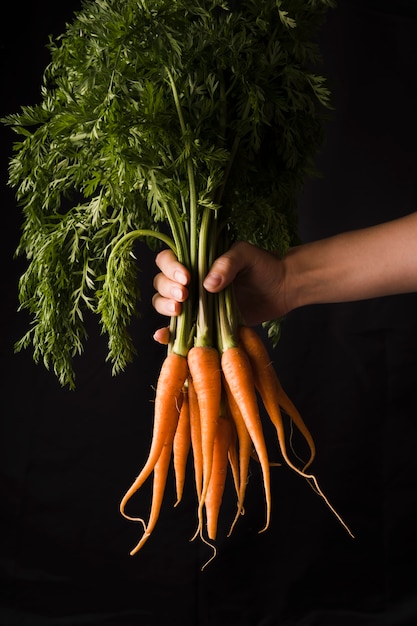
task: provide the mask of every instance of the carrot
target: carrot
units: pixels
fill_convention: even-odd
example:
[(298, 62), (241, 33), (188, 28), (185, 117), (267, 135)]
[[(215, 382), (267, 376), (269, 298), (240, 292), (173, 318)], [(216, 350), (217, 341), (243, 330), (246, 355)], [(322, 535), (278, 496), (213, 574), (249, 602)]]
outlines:
[(227, 473), (228, 463), (228, 454), (233, 435), (233, 424), (230, 418), (226, 415), (221, 415), (218, 421), (214, 444), (212, 470), (205, 500), (204, 504), (206, 513), (207, 534), (210, 540), (215, 541), (217, 533), (218, 518), (224, 491)]
[(221, 362), (224, 377), (226, 390), (228, 394), (237, 404), (250, 435), (261, 465), (266, 501), (266, 523), (261, 532), (267, 529), (270, 521), (271, 501), (269, 460), (260, 417), (250, 363), (245, 351), (241, 347), (237, 346), (228, 348), (222, 353)]
[(183, 399), (177, 429), (175, 433), (173, 445), (173, 458), (177, 499), (174, 506), (178, 505), (182, 498), (183, 491), (185, 480), (187, 462), (191, 444), (190, 421), (189, 410), (188, 387), (184, 385), (183, 392)]
[(228, 405), (226, 405), (227, 414), (229, 419), (232, 425), (232, 434), (228, 452), (228, 458), (230, 466), (234, 484), (235, 489), (237, 494), (239, 494), (240, 486), (239, 464), (238, 441), (237, 432), (236, 427), (230, 412)]
[(129, 517), (125, 512), (125, 506), (134, 493), (142, 486), (153, 470), (164, 447), (172, 444), (179, 418), (179, 414), (183, 397), (182, 390), (188, 373), (187, 358), (172, 352), (167, 355), (162, 365), (157, 384), (154, 409), (154, 421), (152, 441), (147, 461), (139, 474), (122, 499), (120, 506), (120, 513), (128, 519), (138, 519)]
[(268, 414), (276, 429), (282, 455), (289, 466), (298, 472), (299, 470), (289, 459), (287, 452), (284, 427), (280, 407), (280, 400), (285, 402), (286, 409), (290, 417), (304, 437), (310, 449), (310, 458), (304, 466), (304, 470), (311, 464), (315, 456), (315, 445), (311, 434), (296, 408), (283, 390), (266, 348), (259, 334), (252, 327), (240, 326), (238, 333), (239, 339), (249, 358), (252, 368), (255, 385), (260, 395)]
[(165, 490), (168, 472), (170, 465), (172, 450), (172, 443), (164, 446), (160, 455), (154, 467), (153, 474), (153, 491), (151, 509), (149, 519), (142, 537), (136, 546), (131, 550), (130, 555), (136, 554), (142, 547), (148, 539), (155, 527), (158, 520)]
[(219, 415), (222, 389), (221, 382), (221, 375), (220, 358), (218, 350), (212, 347), (204, 346), (194, 346), (188, 353), (187, 357), (189, 370), (197, 397), (200, 418), (201, 436), (201, 446), (203, 466), (203, 483), (199, 505), (199, 513), (200, 527), (202, 519), (201, 515), (210, 479), (212, 468), (214, 443)]
[(239, 330), (239, 337), (244, 349), (248, 353), (252, 368), (255, 384), (260, 394), (270, 418), (276, 429), (282, 454), (287, 464), (297, 473), (306, 478), (316, 493), (322, 497), (326, 504), (348, 533), (353, 537), (352, 532), (344, 521), (331, 504), (319, 485), (316, 477), (310, 473), (306, 473), (305, 469), (313, 461), (315, 449), (313, 439), (297, 410), (291, 412), (291, 416), (298, 427), (309, 443), (311, 454), (309, 462), (301, 469), (295, 466), (288, 457), (287, 453), (281, 413), (279, 409), (279, 400), (284, 398), (285, 403), (290, 410), (294, 406), (285, 393), (271, 364), (268, 353), (259, 335), (251, 327), (242, 326)]
[(198, 403), (192, 379), (190, 376), (188, 379), (188, 389), (189, 409), (190, 425), (191, 443), (193, 455), (194, 475), (196, 490), (198, 501), (201, 499), (203, 470), (201, 443), (201, 434), (200, 417)]
[(248, 480), (249, 465), (253, 447), (253, 442), (238, 405), (235, 399), (228, 388), (226, 382), (224, 384), (228, 398), (228, 407), (236, 429), (239, 448), (239, 475), (238, 498), (238, 505), (236, 514), (228, 534), (230, 536), (238, 519), (244, 512), (244, 502)]

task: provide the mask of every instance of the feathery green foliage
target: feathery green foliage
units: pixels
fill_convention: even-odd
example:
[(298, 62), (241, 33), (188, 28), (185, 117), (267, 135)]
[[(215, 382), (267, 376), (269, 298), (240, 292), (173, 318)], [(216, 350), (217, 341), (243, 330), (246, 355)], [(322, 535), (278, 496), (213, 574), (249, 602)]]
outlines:
[[(238, 238), (282, 252), (297, 240), (296, 201), (305, 179), (314, 172), (314, 158), (321, 140), (323, 108), (329, 105), (329, 94), (324, 79), (311, 70), (320, 58), (315, 36), (333, 2), (329, 0), (192, 0), (87, 0), (60, 37), (49, 42), (51, 61), (45, 71), (40, 104), (25, 107), (3, 120), (20, 135), (10, 162), (9, 178), (25, 215), (18, 252), (29, 261), (19, 285), (21, 307), (29, 311), (33, 323), (17, 347), (33, 345), (34, 358), (53, 368), (62, 384), (74, 385), (73, 356), (82, 351), (86, 336), (83, 316), (87, 310), (98, 313), (109, 338), (109, 356), (116, 372), (125, 367), (135, 354), (128, 328), (140, 296), (137, 271), (139, 261), (131, 254), (134, 237), (169, 231), (169, 235), (159, 235), (192, 271), (194, 295), (178, 322), (172, 349), (187, 352), (199, 314), (198, 278), (207, 262)], [(277, 337), (279, 325), (271, 321), (271, 335)]]

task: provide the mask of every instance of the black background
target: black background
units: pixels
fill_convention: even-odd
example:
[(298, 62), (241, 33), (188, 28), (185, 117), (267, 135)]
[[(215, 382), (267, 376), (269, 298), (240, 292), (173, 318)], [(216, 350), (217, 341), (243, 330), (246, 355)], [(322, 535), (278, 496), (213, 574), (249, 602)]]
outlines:
[[(322, 502), (300, 478), (281, 468), (273, 472), (273, 518), (268, 532), (258, 535), (265, 512), (260, 479), (255, 466), (248, 488), (246, 512), (230, 538), (220, 538), (218, 557), (203, 573), (199, 569), (210, 554), (199, 541), (189, 542), (195, 528), (195, 507), (191, 474), (183, 503), (174, 509), (174, 489), (171, 477), (160, 520), (151, 539), (136, 557), (128, 556), (141, 530), (118, 515), (118, 502), (145, 459), (150, 439), (153, 389), (164, 350), (150, 338), (162, 321), (151, 308), (153, 255), (142, 249), (142, 317), (134, 332), (139, 356), (123, 375), (113, 378), (105, 362), (106, 346), (94, 320), (90, 322), (90, 337), (85, 354), (77, 361), (77, 389), (73, 392), (60, 388), (52, 373), (33, 363), (30, 351), (13, 355), (13, 345), (27, 327), (26, 315), (17, 313), (17, 283), (24, 262), (11, 259), (19, 237), (20, 213), (6, 180), (13, 135), (1, 127), (1, 402), (0, 477), (0, 626), (167, 626), (176, 622), (186, 626), (413, 626), (417, 625), (417, 410), (417, 296), (413, 294), (354, 303), (310, 307), (290, 313), (273, 357), (283, 383), (313, 432), (318, 450), (314, 469), (325, 492), (356, 534), (354, 541), (348, 536)], [(324, 69), (334, 93), (334, 108), (326, 128), (326, 140), (319, 162), (323, 178), (308, 183), (300, 203), (300, 232), (305, 241), (395, 218), (417, 209), (417, 100), (415, 94), (417, 59), (417, 6), (415, 0), (386, 2), (342, 0), (330, 17), (323, 34)], [(48, 35), (61, 33), (80, 3), (13, 3), (1, 23), (1, 115), (17, 111), (21, 104), (34, 104), (39, 98), (41, 75), (50, 57), (46, 47)], [(224, 536), (234, 512), (235, 498), (229, 484), (219, 535)], [(136, 503), (145, 512), (149, 504), (149, 490), (144, 488)]]

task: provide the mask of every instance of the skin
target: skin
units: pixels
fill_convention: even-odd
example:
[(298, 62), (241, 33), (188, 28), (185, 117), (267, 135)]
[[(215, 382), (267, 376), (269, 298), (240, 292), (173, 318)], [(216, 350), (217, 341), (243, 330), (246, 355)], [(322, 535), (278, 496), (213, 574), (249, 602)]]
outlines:
[[(253, 325), (282, 316), (297, 308), (307, 305), (353, 301), (417, 291), (417, 211), (404, 217), (371, 227), (343, 233), (324, 239), (294, 247), (281, 259), (276, 255), (259, 249), (245, 242), (235, 243), (230, 250), (215, 260), (204, 281), (204, 287), (211, 292), (218, 292), (233, 281), (238, 304), (247, 325)], [(169, 250), (163, 250), (155, 259), (160, 272), (154, 278), (155, 293), (152, 306), (162, 315), (173, 316), (180, 314), (182, 304), (188, 297), (189, 274)], [(166, 328), (156, 330), (154, 339), (165, 344), (168, 339), (168, 332)]]

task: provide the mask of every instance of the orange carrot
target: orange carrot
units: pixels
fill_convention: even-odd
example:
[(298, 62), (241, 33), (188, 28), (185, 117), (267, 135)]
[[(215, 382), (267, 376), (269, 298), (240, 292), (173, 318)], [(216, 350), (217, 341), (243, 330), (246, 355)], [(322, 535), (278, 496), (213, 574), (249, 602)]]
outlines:
[(194, 476), (198, 502), (201, 498), (203, 475), (203, 466), (201, 444), (201, 435), (200, 416), (197, 398), (191, 376), (188, 379), (188, 388), (189, 410), (190, 424), (191, 442), (193, 454)]
[(315, 448), (313, 440), (298, 411), (291, 412), (291, 416), (299, 429), (306, 438), (310, 446), (311, 454), (309, 462), (301, 469), (294, 465), (287, 455), (282, 419), (278, 404), (280, 393), (287, 405), (291, 410), (291, 403), (282, 388), (271, 364), (268, 353), (259, 335), (249, 327), (242, 326), (239, 330), (239, 337), (242, 345), (247, 352), (251, 362), (254, 379), (266, 409), (276, 429), (282, 454), (287, 464), (297, 473), (306, 478), (312, 488), (322, 497), (326, 504), (348, 533), (353, 537), (352, 532), (344, 521), (331, 504), (319, 485), (317, 478), (313, 474), (304, 472), (306, 468), (314, 459)]
[(126, 503), (143, 484), (153, 470), (164, 447), (172, 444), (178, 422), (183, 395), (182, 391), (188, 372), (187, 361), (185, 357), (174, 353), (169, 353), (163, 362), (157, 384), (154, 409), (154, 421), (152, 441), (148, 458), (142, 470), (124, 496), (120, 504), (120, 511), (123, 516), (129, 519), (138, 519), (129, 517), (125, 512)]
[(221, 377), (220, 358), (218, 350), (212, 347), (202, 346), (196, 346), (190, 349), (187, 357), (189, 370), (197, 397), (200, 417), (202, 458), (203, 462), (203, 483), (199, 507), (199, 518), (201, 522), (202, 507), (205, 499), (212, 469), (214, 441), (219, 417), (221, 397)]
[(226, 402), (226, 408), (228, 417), (231, 422), (232, 428), (232, 434), (228, 452), (228, 458), (235, 488), (237, 494), (239, 494), (240, 486), (239, 464), (238, 441), (236, 426), (232, 417), (230, 411), (228, 404)]
[(154, 467), (153, 474), (153, 491), (151, 509), (148, 522), (145, 527), (145, 531), (142, 537), (136, 546), (131, 550), (130, 555), (136, 554), (143, 546), (150, 536), (155, 527), (158, 520), (161, 507), (165, 490), (168, 472), (170, 465), (172, 450), (172, 443), (164, 446), (160, 455)]
[(266, 501), (266, 523), (263, 531), (267, 529), (270, 521), (271, 503), (269, 460), (260, 417), (250, 363), (245, 351), (240, 347), (229, 347), (222, 353), (221, 362), (227, 393), (234, 399), (240, 410), (243, 419), (250, 435), (261, 465)]
[(206, 513), (207, 534), (210, 540), (215, 541), (217, 533), (218, 519), (221, 504), (226, 480), (228, 464), (228, 453), (233, 435), (233, 424), (229, 416), (220, 416), (218, 421), (215, 438), (213, 455), (212, 470), (205, 500), (204, 504)]
[(255, 385), (261, 397), (267, 412), (276, 429), (282, 455), (289, 466), (298, 472), (299, 470), (288, 457), (285, 436), (284, 426), (280, 409), (280, 400), (285, 402), (289, 416), (305, 438), (310, 450), (310, 458), (304, 466), (303, 471), (311, 464), (315, 456), (315, 445), (311, 434), (296, 408), (283, 390), (266, 348), (259, 334), (252, 327), (242, 326), (239, 329), (239, 339), (249, 358), (252, 368)]
[(188, 388), (184, 385), (183, 394), (183, 399), (177, 429), (174, 436), (173, 449), (173, 459), (175, 478), (177, 500), (174, 506), (178, 505), (182, 498), (185, 479), (188, 456), (191, 444), (190, 421), (189, 411)]
[(236, 429), (239, 448), (239, 476), (238, 499), (238, 505), (236, 514), (228, 534), (230, 536), (238, 519), (244, 512), (244, 503), (247, 485), (248, 481), (249, 465), (253, 447), (253, 442), (238, 405), (235, 399), (228, 389), (227, 383), (224, 383), (228, 398), (228, 407)]

